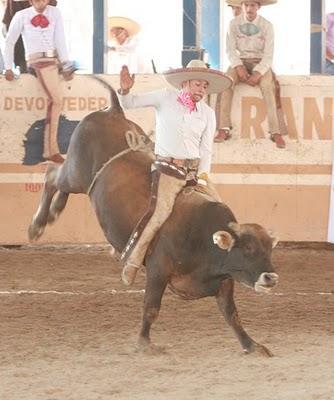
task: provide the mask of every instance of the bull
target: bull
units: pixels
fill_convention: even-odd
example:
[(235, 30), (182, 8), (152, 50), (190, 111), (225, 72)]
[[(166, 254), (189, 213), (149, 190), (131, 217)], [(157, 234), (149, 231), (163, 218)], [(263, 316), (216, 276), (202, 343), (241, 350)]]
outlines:
[[(271, 351), (251, 338), (242, 327), (234, 301), (234, 280), (260, 292), (267, 292), (278, 283), (278, 278), (271, 261), (271, 252), (277, 241), (259, 224), (238, 224), (232, 211), (224, 204), (207, 195), (194, 191), (178, 195), (172, 214), (159, 231), (150, 245), (145, 258), (146, 282), (142, 322), (138, 340), (138, 348), (145, 349), (151, 346), (150, 335), (151, 326), (158, 316), (163, 295), (167, 287), (184, 299), (196, 299), (214, 295), (221, 312), (237, 337), (245, 353), (258, 352), (271, 357)], [(86, 116), (74, 130), (64, 164), (50, 164), (46, 172), (44, 189), (38, 209), (34, 215), (28, 231), (30, 240), (36, 240), (42, 235), (46, 225), (54, 222), (65, 207), (70, 193), (88, 193), (106, 239), (119, 253), (123, 250), (134, 227), (147, 208), (150, 191), (152, 153), (129, 150), (126, 133), (130, 132), (144, 139), (146, 135), (139, 126), (126, 118), (113, 88), (107, 84), (111, 94), (111, 107)]]

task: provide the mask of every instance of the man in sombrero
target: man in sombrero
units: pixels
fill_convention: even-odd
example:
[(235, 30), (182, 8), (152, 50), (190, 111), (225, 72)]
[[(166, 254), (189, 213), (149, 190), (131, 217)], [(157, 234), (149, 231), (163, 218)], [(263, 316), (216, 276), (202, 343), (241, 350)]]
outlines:
[(118, 74), (123, 65), (127, 65), (131, 73), (152, 73), (153, 71), (152, 67), (148, 59), (143, 52), (138, 35), (141, 29), (140, 25), (137, 22), (130, 18), (121, 16), (113, 16), (108, 18), (108, 73)]
[(156, 233), (171, 213), (177, 196), (180, 192), (189, 182), (206, 185), (210, 169), (213, 141), (216, 125), (215, 113), (203, 100), (206, 94), (222, 92), (231, 86), (232, 80), (220, 71), (209, 69), (203, 61), (193, 59), (186, 68), (172, 69), (163, 74), (165, 79), (173, 88), (167, 88), (143, 94), (133, 95), (130, 91), (134, 84), (134, 75), (130, 75), (128, 68), (123, 66), (120, 76), (120, 88), (118, 92), (121, 104), (125, 109), (143, 107), (154, 107), (156, 113), (155, 160), (152, 166), (152, 186), (149, 210), (141, 219), (134, 230), (120, 258), (125, 262), (122, 274), (123, 282), (129, 286), (133, 283), (138, 269), (142, 266), (148, 246)]
[[(229, 4), (234, 4), (242, 7), (242, 14), (233, 19), (230, 23), (227, 38), (227, 54), (231, 64), (226, 73), (229, 76), (234, 80), (234, 85), (242, 82), (252, 86), (259, 86), (261, 90), (267, 110), (269, 134), (271, 140), (275, 143), (277, 148), (284, 148), (285, 144), (280, 127), (280, 123), (277, 112), (277, 105), (275, 95), (275, 79), (272, 71), (274, 40), (274, 36), (273, 25), (262, 16), (258, 15), (258, 11), (261, 6), (273, 4), (278, 0), (258, 0), (254, 1), (236, 0), (229, 0)], [(232, 126), (231, 121), (231, 109), (233, 94), (233, 87), (222, 94), (219, 119), (218, 133), (214, 141), (220, 142), (230, 138)]]
[(228, 7), (230, 7), (232, 11), (233, 17), (236, 17), (242, 13), (242, 9), (241, 5), (237, 4), (234, 0), (225, 0), (225, 4), (226, 3)]

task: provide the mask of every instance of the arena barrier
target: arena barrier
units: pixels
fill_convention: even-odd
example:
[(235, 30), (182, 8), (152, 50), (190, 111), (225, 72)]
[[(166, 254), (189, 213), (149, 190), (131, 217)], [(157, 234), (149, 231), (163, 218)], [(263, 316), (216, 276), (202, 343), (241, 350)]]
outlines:
[[(234, 127), (232, 140), (214, 145), (214, 153), (211, 177), (216, 184), (223, 199), (232, 209), (240, 222), (257, 222), (276, 232), (282, 241), (326, 241), (328, 228), (333, 154), (333, 104), (334, 82), (330, 76), (281, 76), (280, 81), (284, 114), (289, 133), (286, 139), (287, 149), (279, 149), (268, 139), (266, 113), (259, 89), (240, 85), (236, 89), (232, 115)], [(27, 244), (27, 228), (39, 202), (46, 165), (41, 163), (43, 138), (42, 132), (46, 110), (47, 101), (33, 76), (24, 75), (19, 79), (9, 83), (1, 76), (0, 113), (0, 163), (1, 217), (0, 244)], [(77, 75), (73, 81), (63, 83), (63, 114), (61, 118), (58, 138), (61, 150), (65, 152), (73, 129), (84, 116), (109, 104), (109, 94), (105, 87), (88, 75)], [(47, 228), (41, 243), (97, 243), (105, 240), (86, 195), (72, 195), (64, 212), (54, 226)], [(163, 78), (158, 75), (137, 75), (133, 92), (148, 91), (164, 86)], [(128, 117), (140, 124), (146, 132), (154, 128), (154, 113), (151, 109), (127, 111)], [(103, 75), (104, 79), (117, 88), (119, 76)], [(210, 101), (214, 105), (215, 99), (211, 97)]]

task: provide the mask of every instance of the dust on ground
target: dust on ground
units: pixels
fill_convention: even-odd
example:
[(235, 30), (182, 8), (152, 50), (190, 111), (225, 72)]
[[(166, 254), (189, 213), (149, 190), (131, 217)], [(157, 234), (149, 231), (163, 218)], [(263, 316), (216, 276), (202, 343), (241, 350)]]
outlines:
[(222, 400), (334, 400), (334, 250), (330, 248), (279, 248), (274, 250), (273, 259), (280, 277), (280, 283), (270, 295), (260, 295), (237, 284), (235, 298), (244, 327), (253, 339), (267, 346), (275, 354), (274, 358), (265, 358), (258, 354), (243, 355), (240, 345), (221, 315), (213, 298), (190, 301), (181, 300), (167, 290), (164, 296), (159, 318), (152, 328), (152, 341), (160, 347), (160, 351), (144, 353), (136, 352), (136, 342), (141, 323), (141, 312), (144, 295), (145, 275), (139, 275), (136, 284), (129, 290), (120, 282), (120, 266), (110, 255), (107, 246), (65, 247), (29, 247), (22, 248), (0, 248), (0, 398), (4, 400), (71, 400), (143, 399)]

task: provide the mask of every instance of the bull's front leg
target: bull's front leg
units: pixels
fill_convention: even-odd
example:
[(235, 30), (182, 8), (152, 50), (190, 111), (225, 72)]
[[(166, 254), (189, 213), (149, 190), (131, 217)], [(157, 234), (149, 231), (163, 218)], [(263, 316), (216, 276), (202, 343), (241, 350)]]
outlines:
[(150, 330), (152, 325), (158, 317), (161, 305), (162, 297), (167, 285), (168, 281), (167, 277), (162, 274), (161, 275), (158, 270), (160, 266), (156, 265), (151, 265), (147, 271), (147, 275), (144, 301), (143, 312), (142, 325), (138, 341), (138, 348), (141, 350), (145, 350), (152, 347), (150, 343)]
[(221, 286), (217, 295), (216, 298), (218, 306), (228, 324), (231, 326), (237, 337), (245, 353), (249, 353), (257, 351), (268, 357), (272, 357), (274, 355), (266, 347), (256, 342), (246, 333), (241, 324), (235, 304), (233, 295), (234, 293), (234, 281), (230, 279), (222, 281)]

